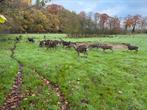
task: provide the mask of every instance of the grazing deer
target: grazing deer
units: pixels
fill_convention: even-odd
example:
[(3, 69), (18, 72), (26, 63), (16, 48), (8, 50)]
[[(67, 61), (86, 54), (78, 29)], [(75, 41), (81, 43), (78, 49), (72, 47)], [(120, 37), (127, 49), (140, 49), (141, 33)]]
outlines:
[(112, 51), (113, 53), (113, 47), (108, 45), (99, 45), (99, 48), (103, 49), (104, 53), (106, 49), (107, 51), (108, 49)]
[(20, 40), (19, 36), (18, 38), (17, 36), (15, 40), (17, 41), (15, 42), (17, 42), (21, 41)]
[(84, 53), (84, 55), (88, 55), (87, 51), (88, 49), (89, 48), (85, 45), (78, 45), (80, 46), (75, 45), (73, 46), (77, 53), (79, 57), (80, 53)]
[(45, 43), (45, 46), (48, 48), (53, 48), (57, 46), (57, 43), (51, 40), (47, 40)]
[(33, 38), (28, 38), (28, 41), (34, 43), (35, 42)]
[(16, 42), (18, 42), (22, 39), (22, 35), (19, 35), (19, 36), (15, 38)]
[(69, 46), (71, 42), (69, 41), (70, 42), (65, 41), (60, 38), (61, 42), (64, 48), (65, 47), (69, 47)]

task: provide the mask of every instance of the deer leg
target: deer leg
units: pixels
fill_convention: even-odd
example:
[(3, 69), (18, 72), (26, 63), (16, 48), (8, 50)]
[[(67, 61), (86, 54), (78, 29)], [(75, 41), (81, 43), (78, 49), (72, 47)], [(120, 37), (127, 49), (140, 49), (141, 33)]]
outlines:
[(87, 55), (85, 56), (87, 59), (88, 55), (87, 50), (85, 53)]
[(88, 55), (87, 51), (86, 54), (87, 55)]
[(82, 53), (86, 56), (88, 54), (85, 52)]
[(80, 56), (80, 54), (81, 53), (77, 52), (78, 56)]
[(47, 50), (51, 47), (48, 45), (47, 48)]
[(85, 53), (88, 57), (88, 52), (86, 51), (85, 52)]

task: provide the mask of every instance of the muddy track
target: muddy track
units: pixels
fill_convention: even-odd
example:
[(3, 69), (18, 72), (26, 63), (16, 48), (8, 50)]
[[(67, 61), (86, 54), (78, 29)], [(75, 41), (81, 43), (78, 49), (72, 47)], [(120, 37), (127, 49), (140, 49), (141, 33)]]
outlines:
[[(23, 77), (23, 66), (21, 62), (17, 59), (16, 59), (14, 55), (15, 55), (15, 52), (17, 45), (18, 42), (15, 42), (13, 47), (11, 49), (11, 53), (10, 57), (18, 63), (19, 67), (19, 69), (14, 81), (14, 82), (10, 91), (6, 97), (3, 105), (0, 109), (1, 110), (14, 110), (18, 107), (20, 103), (24, 98), (24, 97), (21, 93), (21, 89)], [(35, 70), (35, 72), (43, 83), (53, 90), (59, 98), (59, 102), (58, 102), (60, 109), (61, 110), (69, 110), (69, 104), (67, 100), (66, 101), (65, 97), (60, 88), (59, 85), (55, 84), (42, 76)]]
[(23, 97), (20, 91), (21, 91), (21, 87), (23, 78), (22, 72), (23, 74), (23, 66), (20, 61), (15, 58), (14, 56), (17, 42), (15, 42), (13, 47), (11, 49), (11, 53), (10, 57), (16, 61), (17, 61), (18, 65), (19, 65), (19, 69), (14, 81), (14, 82), (11, 89), (10, 94), (9, 92), (5, 99), (5, 101), (3, 105), (0, 109), (1, 110), (12, 110), (16, 109), (19, 105), (21, 101), (23, 98)]
[(42, 80), (45, 85), (46, 85), (54, 91), (55, 91), (56, 94), (59, 98), (60, 102), (58, 103), (60, 107), (60, 110), (69, 110), (69, 104), (61, 90), (59, 86), (59, 85), (56, 84), (50, 81), (39, 74), (40, 73), (36, 71), (38, 70), (34, 69), (34, 71), (38, 76), (40, 79), (41, 80)]

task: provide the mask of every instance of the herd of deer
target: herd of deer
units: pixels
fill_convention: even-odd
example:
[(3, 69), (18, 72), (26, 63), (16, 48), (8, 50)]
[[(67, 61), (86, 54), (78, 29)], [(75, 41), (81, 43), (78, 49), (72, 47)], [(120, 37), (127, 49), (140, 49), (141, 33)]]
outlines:
[[(85, 42), (86, 43), (81, 42), (77, 42), (65, 41), (62, 39), (58, 40), (44, 40), (40, 41), (39, 46), (41, 47), (54, 48), (60, 45), (62, 45), (64, 47), (70, 48), (74, 48), (78, 55), (79, 57), (80, 53), (84, 53), (82, 54), (87, 55), (89, 54), (87, 52), (89, 48), (95, 48), (99, 49), (99, 48), (103, 50), (105, 53), (107, 49), (108, 50), (111, 50), (113, 53), (113, 46), (106, 44), (91, 43), (89, 44)], [(126, 46), (127, 46), (128, 50), (133, 51), (133, 50), (137, 52), (138, 52), (139, 47), (138, 46), (134, 46), (128, 43), (121, 43)], [(34, 43), (36, 41), (32, 38), (27, 38), (27, 41), (30, 42)], [(20, 41), (21, 40), (21, 36), (17, 37), (16, 36), (16, 41)]]
[(78, 55), (81, 53), (83, 53), (87, 55), (87, 49), (88, 49), (87, 45), (77, 45), (77, 43), (71, 42), (69, 40), (69, 42), (62, 40), (58, 41), (60, 40), (43, 40), (42, 42), (41, 40), (39, 46), (41, 47), (54, 48), (58, 46), (58, 45), (62, 45), (63, 47), (72, 48), (72, 47), (77, 51)]
[[(89, 43), (75, 42), (65, 41), (61, 39), (59, 40), (44, 40), (40, 41), (40, 42), (39, 46), (41, 47), (54, 48), (58, 46), (58, 45), (62, 45), (64, 47), (70, 48), (74, 48), (78, 55), (79, 57), (80, 53), (84, 53), (82, 54), (87, 55), (89, 54), (87, 52), (89, 48), (95, 48), (99, 49), (99, 48), (103, 50), (105, 53), (107, 49), (108, 50), (111, 50), (113, 53), (113, 46), (111, 46), (107, 44), (99, 44), (93, 43), (87, 44)], [(136, 52), (138, 51), (138, 47), (136, 46), (130, 45), (132, 44), (123, 43), (124, 46), (125, 44), (128, 48), (128, 50), (135, 50)]]

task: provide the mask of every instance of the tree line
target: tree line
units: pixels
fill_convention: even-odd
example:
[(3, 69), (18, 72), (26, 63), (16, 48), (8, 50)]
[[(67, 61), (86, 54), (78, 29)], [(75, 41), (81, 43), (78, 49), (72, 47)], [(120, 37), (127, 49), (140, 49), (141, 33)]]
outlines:
[(107, 14), (103, 13), (95, 13), (91, 12), (87, 13), (83, 11), (79, 13), (78, 14), (73, 11), (70, 11), (64, 8), (63, 6), (55, 4), (49, 5), (45, 7), (41, 7), (37, 5), (31, 6), (29, 7), (25, 5), (21, 4), (21, 5), (16, 2), (9, 0), (5, 0), (1, 2), (0, 3), (0, 13), (4, 15), (7, 19), (6, 23), (0, 25), (0, 31), (2, 32), (17, 33), (66, 33), (75, 35), (80, 34), (112, 34), (129, 33), (127, 32), (136, 33), (147, 33), (147, 17), (144, 17), (140, 15), (128, 16), (122, 19), (116, 16), (111, 16)]

